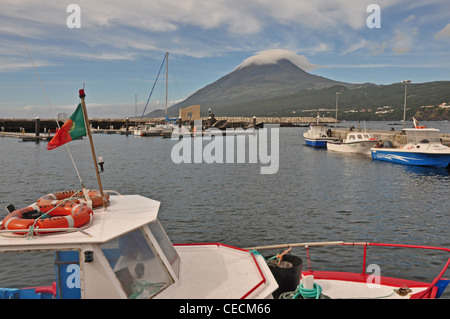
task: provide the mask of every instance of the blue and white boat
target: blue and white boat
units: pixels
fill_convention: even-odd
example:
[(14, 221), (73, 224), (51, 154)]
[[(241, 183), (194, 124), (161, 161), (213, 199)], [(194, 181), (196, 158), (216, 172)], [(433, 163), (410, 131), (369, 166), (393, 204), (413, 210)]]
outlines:
[(303, 135), (305, 139), (306, 145), (315, 147), (316, 148), (327, 148), (327, 142), (332, 141), (336, 141), (339, 139), (335, 137), (331, 137), (331, 129), (326, 129), (325, 123), (319, 123), (319, 116), (316, 123), (311, 123), (308, 130)]
[(405, 145), (395, 148), (390, 147), (374, 148), (371, 149), (371, 154), (373, 159), (406, 165), (426, 166), (440, 168), (446, 168), (450, 166), (450, 147), (442, 144), (440, 140), (438, 129), (421, 127), (416, 126), (415, 128), (404, 129), (407, 141)]

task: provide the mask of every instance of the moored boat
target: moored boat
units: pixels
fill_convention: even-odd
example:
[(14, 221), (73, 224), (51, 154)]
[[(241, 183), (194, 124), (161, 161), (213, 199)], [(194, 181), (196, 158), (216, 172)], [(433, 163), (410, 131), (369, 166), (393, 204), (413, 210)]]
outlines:
[[(24, 229), (9, 229), (7, 225), (2, 225), (0, 240), (0, 252), (31, 254), (45, 251), (54, 253), (54, 261), (46, 267), (55, 268), (55, 281), (47, 286), (29, 288), (17, 287), (0, 287), (0, 298), (30, 298), (34, 299), (51, 298), (137, 298), (181, 298), (185, 299), (214, 298), (232, 299), (247, 298), (271, 298), (273, 292), (278, 286), (266, 263), (262, 257), (252, 252), (220, 243), (173, 245), (158, 220), (159, 202), (137, 195), (122, 195), (116, 192), (104, 191), (109, 195), (109, 206), (105, 209), (95, 207), (90, 221), (82, 227), (68, 226), (48, 229), (24, 227)], [(45, 268), (44, 263), (39, 266)]]
[(144, 125), (138, 125), (134, 131), (134, 135), (137, 136), (161, 136), (161, 134), (163, 130), (163, 128), (154, 123), (147, 123)]
[(329, 128), (327, 131), (325, 124), (321, 123), (310, 123), (308, 131), (304, 132), (303, 136), (305, 140), (306, 145), (315, 147), (316, 148), (326, 148), (327, 142), (334, 141), (338, 139), (331, 136), (331, 131)]
[(365, 154), (370, 155), (370, 149), (378, 144), (378, 139), (374, 137), (370, 134), (365, 132), (359, 132), (349, 131), (345, 139), (336, 141), (331, 141), (327, 143), (327, 149), (333, 151), (347, 153), (352, 153)]
[(407, 128), (402, 131), (406, 134), (406, 144), (396, 147), (391, 147), (392, 145), (388, 143), (388, 147), (376, 147), (371, 149), (372, 159), (377, 160), (406, 165), (425, 166), (440, 168), (446, 168), (450, 166), (450, 147), (442, 144), (440, 140), (438, 129), (421, 127), (416, 127), (414, 128)]
[[(366, 299), (399, 298), (405, 299), (424, 298), (440, 298), (449, 281), (442, 277), (450, 263), (450, 257), (433, 280), (427, 282), (383, 276), (379, 273), (367, 271), (368, 247), (372, 251), (377, 248), (432, 250), (437, 253), (450, 253), (450, 249), (437, 247), (358, 242), (336, 242), (306, 243), (240, 248), (220, 243), (172, 244), (158, 219), (159, 202), (139, 195), (122, 195), (113, 191), (104, 191), (109, 197), (108, 208), (96, 207), (89, 223), (81, 227), (67, 226), (63, 229), (41, 229), (37, 228), (9, 229), (3, 225), (0, 234), (0, 252), (16, 253), (21, 255), (53, 252), (55, 258), (45, 265), (43, 258), (39, 263), (41, 269), (55, 269), (54, 281), (45, 286), (5, 287), (0, 288), (0, 298), (61, 299), (95, 298), (166, 299), (235, 299), (272, 298), (276, 292), (279, 299), (335, 298), (340, 299), (353, 298)], [(351, 247), (363, 249), (362, 272), (342, 272), (333, 270), (336, 265), (335, 261), (330, 260), (326, 271), (314, 269), (310, 257), (316, 248), (325, 246), (346, 248)], [(287, 250), (303, 246), (306, 250), (306, 264), (301, 262), (290, 266)], [(264, 257), (261, 252), (268, 250), (290, 248), (270, 258)], [(289, 264), (275, 269), (270, 265), (270, 260)]]

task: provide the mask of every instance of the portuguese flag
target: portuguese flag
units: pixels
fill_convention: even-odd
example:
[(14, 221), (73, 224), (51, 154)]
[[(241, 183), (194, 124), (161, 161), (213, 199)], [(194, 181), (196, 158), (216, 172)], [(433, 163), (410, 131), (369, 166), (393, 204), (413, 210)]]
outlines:
[(47, 146), (47, 150), (50, 150), (56, 148), (73, 140), (74, 139), (84, 136), (86, 136), (86, 131), (85, 124), (82, 107), (80, 103), (75, 111), (71, 116), (67, 122), (61, 127), (52, 139)]

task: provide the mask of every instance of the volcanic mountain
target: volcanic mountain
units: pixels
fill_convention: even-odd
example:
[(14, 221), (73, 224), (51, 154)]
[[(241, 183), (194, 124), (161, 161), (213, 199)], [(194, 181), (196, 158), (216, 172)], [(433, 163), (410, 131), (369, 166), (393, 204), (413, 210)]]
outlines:
[[(183, 101), (169, 108), (168, 113), (169, 116), (178, 116), (179, 109), (200, 103), (202, 116), (206, 115), (209, 108), (217, 115), (224, 116), (230, 115), (226, 108), (230, 106), (241, 105), (250, 102), (284, 96), (296, 93), (300, 91), (315, 89), (320, 89), (337, 85), (347, 87), (351, 86), (351, 84), (336, 81), (308, 73), (299, 67), (295, 60), (280, 55), (279, 59), (263, 62), (255, 60), (247, 59), (230, 73), (199, 90)], [(149, 117), (156, 116), (158, 110), (146, 115)]]

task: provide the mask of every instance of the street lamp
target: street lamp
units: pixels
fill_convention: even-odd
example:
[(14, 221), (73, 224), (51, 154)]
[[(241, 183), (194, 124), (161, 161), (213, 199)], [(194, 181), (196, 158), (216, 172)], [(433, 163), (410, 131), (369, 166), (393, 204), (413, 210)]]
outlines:
[(336, 128), (337, 124), (337, 120), (338, 104), (338, 98), (341, 93), (340, 92), (336, 92), (336, 108), (335, 123), (335, 130)]
[(403, 129), (405, 128), (406, 112), (406, 106), (407, 90), (407, 83), (409, 83), (412, 81), (410, 80), (405, 80), (400, 83), (405, 84), (405, 88), (404, 101), (404, 107), (403, 124)]

